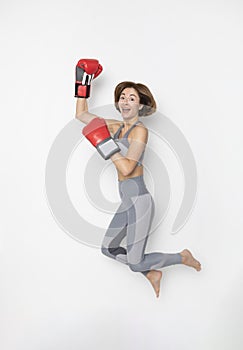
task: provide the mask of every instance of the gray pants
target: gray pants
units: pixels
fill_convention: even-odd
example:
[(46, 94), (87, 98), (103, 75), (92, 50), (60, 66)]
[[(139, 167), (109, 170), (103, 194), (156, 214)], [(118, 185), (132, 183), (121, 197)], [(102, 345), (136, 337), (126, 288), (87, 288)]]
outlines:
[[(154, 213), (154, 202), (152, 196), (148, 191), (144, 182), (143, 176), (138, 176), (122, 181), (118, 181), (119, 185), (119, 191), (121, 199), (121, 203), (113, 218), (110, 223), (103, 240), (101, 249), (103, 254), (118, 261), (128, 265), (131, 270), (135, 272), (141, 272), (145, 274), (149, 271), (155, 269), (159, 269), (168, 266), (181, 263), (181, 255), (178, 253), (172, 254), (157, 252), (145, 254), (146, 245), (149, 234)], [(122, 240), (126, 237), (126, 242), (125, 247), (121, 245)]]

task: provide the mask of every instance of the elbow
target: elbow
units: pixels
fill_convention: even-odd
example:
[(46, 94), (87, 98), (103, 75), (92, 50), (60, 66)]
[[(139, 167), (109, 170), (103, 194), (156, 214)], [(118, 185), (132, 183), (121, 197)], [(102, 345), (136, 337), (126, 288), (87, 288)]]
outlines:
[(75, 119), (77, 119), (81, 121), (82, 122), (83, 122), (82, 115), (83, 117), (83, 113), (79, 113), (81, 114), (76, 114), (75, 117)]
[(134, 166), (130, 167), (132, 166), (128, 166), (123, 168), (121, 172), (124, 177), (126, 177), (130, 175), (133, 171), (134, 170)]
[(82, 123), (87, 124), (95, 117), (97, 116), (91, 114), (87, 111), (84, 111), (80, 113), (75, 115), (75, 118), (82, 122)]
[(129, 176), (130, 172), (124, 171), (121, 172), (121, 173), (123, 177), (125, 177)]

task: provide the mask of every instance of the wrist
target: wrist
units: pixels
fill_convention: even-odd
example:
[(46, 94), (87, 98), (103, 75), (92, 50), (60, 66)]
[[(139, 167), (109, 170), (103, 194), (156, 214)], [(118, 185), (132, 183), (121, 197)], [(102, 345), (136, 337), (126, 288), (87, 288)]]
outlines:
[(80, 83), (75, 83), (75, 97), (80, 98), (85, 98), (85, 99), (90, 97), (90, 95), (91, 85), (83, 85)]
[(121, 154), (120, 151), (119, 149), (119, 151), (113, 154), (110, 158), (112, 161), (116, 161), (121, 159), (124, 158)]

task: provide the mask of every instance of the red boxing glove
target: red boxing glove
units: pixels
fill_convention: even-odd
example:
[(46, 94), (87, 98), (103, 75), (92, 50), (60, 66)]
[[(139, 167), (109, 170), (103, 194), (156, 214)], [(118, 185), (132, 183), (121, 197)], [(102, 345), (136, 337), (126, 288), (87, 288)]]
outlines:
[(109, 159), (112, 155), (120, 151), (119, 147), (116, 143), (111, 136), (106, 124), (105, 120), (102, 118), (98, 118), (98, 117), (93, 119), (83, 128), (82, 132), (83, 134), (91, 143), (97, 150), (105, 160)]
[(76, 71), (75, 92), (75, 97), (84, 98), (88, 98), (90, 95), (91, 81), (97, 77), (102, 71), (103, 69), (98, 60), (94, 59), (82, 59), (80, 60), (79, 60), (76, 66)]

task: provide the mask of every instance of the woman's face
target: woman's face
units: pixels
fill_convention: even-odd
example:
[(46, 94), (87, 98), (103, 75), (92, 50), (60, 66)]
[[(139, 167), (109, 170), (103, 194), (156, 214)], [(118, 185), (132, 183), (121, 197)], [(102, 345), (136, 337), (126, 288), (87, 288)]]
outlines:
[(140, 100), (139, 96), (137, 92), (134, 88), (125, 88), (121, 93), (118, 103), (118, 106), (122, 116), (125, 120), (133, 119), (133, 118), (138, 116), (139, 111), (144, 106), (140, 104)]

